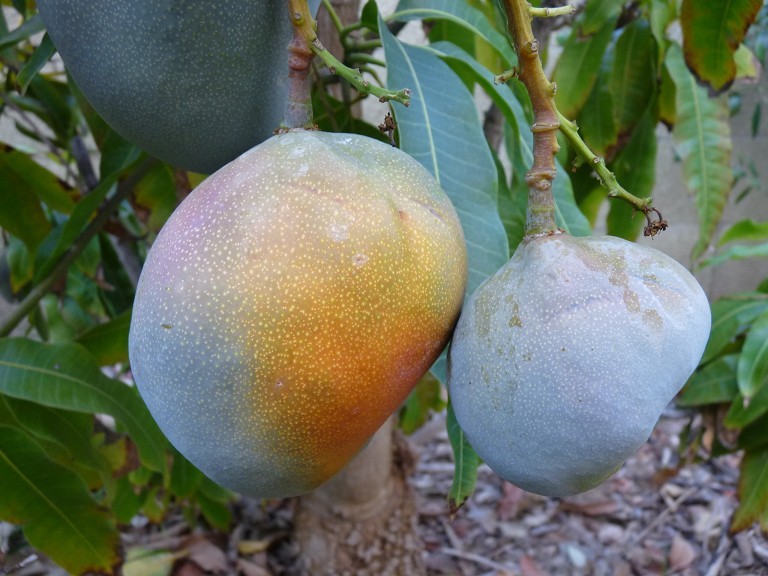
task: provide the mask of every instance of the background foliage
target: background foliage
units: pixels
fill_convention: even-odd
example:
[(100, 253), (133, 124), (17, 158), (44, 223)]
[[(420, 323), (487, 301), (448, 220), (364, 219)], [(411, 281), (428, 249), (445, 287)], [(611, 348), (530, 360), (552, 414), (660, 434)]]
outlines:
[[(137, 274), (156, 233), (178, 203), (202, 178), (154, 160), (115, 133), (93, 110), (58, 64), (47, 64), (56, 52), (30, 2), (7, 1), (0, 21), (1, 119), (26, 138), (0, 147), (0, 293), (18, 307), (0, 323), (0, 501), (0, 518), (23, 528), (24, 538), (71, 572), (112, 571), (124, 561), (118, 533), (137, 513), (159, 522), (171, 507), (181, 504), (187, 516), (225, 531), (230, 523), (230, 493), (209, 481), (166, 442), (132, 385), (127, 355), (127, 336)], [(695, 195), (700, 231), (693, 258), (702, 266), (717, 266), (729, 260), (768, 256), (768, 222), (742, 221), (717, 235), (723, 208), (735, 184), (728, 119), (735, 95), (729, 89), (737, 79), (755, 76), (768, 48), (768, 15), (759, 0), (724, 3), (668, 0), (589, 1), (574, 19), (543, 23), (537, 31), (542, 42), (555, 33), (546, 55), (553, 67), (559, 111), (579, 124), (583, 138), (634, 195), (649, 196), (653, 190), (658, 128), (662, 124), (674, 134), (687, 186)], [(411, 107), (394, 106), (398, 145), (431, 170), (453, 201), (464, 226), (469, 252), (469, 293), (504, 263), (523, 236), (527, 195), (523, 176), (532, 159), (531, 105), (519, 83), (494, 84), (494, 76), (516, 65), (516, 57), (506, 38), (504, 17), (489, 0), (401, 0), (394, 13), (382, 19), (373, 0), (365, 4), (360, 23), (342, 31), (345, 62), (381, 76), (371, 65), (382, 56), (386, 64), (386, 85), (413, 89)], [(691, 430), (689, 452), (694, 456), (744, 449), (735, 531), (758, 521), (768, 531), (768, 339), (768, 279), (753, 290), (729, 295), (713, 303), (712, 337), (699, 367), (679, 398), (680, 405), (701, 408), (711, 426)], [(575, 235), (587, 235), (596, 224), (618, 236), (635, 239), (644, 223), (623, 203), (611, 202), (605, 223), (597, 220), (605, 195), (587, 166), (563, 145), (554, 187), (558, 226)], [(379, 130), (350, 113), (358, 96), (331, 91), (328, 82), (318, 82), (313, 98), (317, 123), (325, 130), (357, 132), (384, 139)], [(400, 414), (406, 431), (416, 429), (430, 411), (444, 408), (442, 359), (419, 385)], [(450, 500), (456, 507), (471, 494), (479, 460), (463, 437), (449, 407), (449, 433), (458, 465)], [(402, 42), (395, 33), (411, 20), (421, 20), (428, 31), (428, 44), (417, 46)], [(474, 95), (479, 90), (488, 95), (492, 107), (479, 111)], [(752, 117), (755, 132), (759, 128), (762, 109), (759, 104)], [(728, 42), (710, 33), (716, 29), (727, 35)]]

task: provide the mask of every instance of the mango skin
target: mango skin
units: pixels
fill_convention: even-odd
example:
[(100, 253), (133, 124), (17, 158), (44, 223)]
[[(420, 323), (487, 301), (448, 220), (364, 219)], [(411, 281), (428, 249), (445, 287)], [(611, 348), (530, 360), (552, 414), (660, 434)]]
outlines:
[(155, 419), (177, 449), (215, 481), (236, 491), (258, 497), (287, 497), (309, 492), (340, 471), (400, 404), (444, 348), (460, 312), (466, 281), (466, 247), (456, 211), (433, 177), (417, 162), (396, 148), (359, 135), (300, 131), (274, 136), (209, 177), (184, 200), (162, 229), (147, 258), (137, 288), (129, 340), (131, 366), (138, 388)]
[(608, 236), (577, 238), (561, 233), (522, 242), (509, 262), (474, 293), (464, 308), (450, 348), (448, 387), (458, 422), (478, 454), (500, 476), (525, 490), (547, 496), (564, 496), (592, 489), (612, 474), (646, 441), (661, 413), (697, 366), (709, 336), (711, 317), (706, 296), (694, 277), (682, 266), (660, 251)]
[[(286, 49), (292, 32), (285, 0), (184, 0), (38, 0), (37, 5), (50, 35), (71, 75), (90, 103), (119, 134), (164, 161), (188, 170), (209, 174), (260, 142), (270, 137), (281, 121), (287, 90), (288, 54)], [(320, 0), (310, 0), (310, 8), (316, 10)]]

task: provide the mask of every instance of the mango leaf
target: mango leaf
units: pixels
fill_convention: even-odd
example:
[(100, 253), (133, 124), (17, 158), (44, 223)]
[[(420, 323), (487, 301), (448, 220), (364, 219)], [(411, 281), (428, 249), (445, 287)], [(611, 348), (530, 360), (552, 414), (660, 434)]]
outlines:
[(20, 93), (24, 94), (32, 80), (48, 62), (56, 51), (56, 49), (49, 35), (46, 33), (32, 55), (27, 61), (19, 72), (16, 81)]
[(109, 316), (114, 318), (126, 312), (131, 308), (135, 295), (135, 289), (134, 284), (127, 272), (125, 266), (120, 259), (111, 238), (105, 233), (100, 233), (97, 237), (97, 241), (101, 258), (101, 270), (103, 274), (104, 283), (99, 286), (98, 293), (100, 300)]
[(477, 482), (477, 469), (481, 463), (481, 460), (467, 440), (455, 417), (451, 404), (449, 403), (447, 411), (447, 429), (454, 456), (455, 468), (454, 477), (448, 498), (451, 514), (455, 513), (473, 493)]
[(24, 177), (17, 172), (11, 164), (12, 160), (11, 156), (18, 157), (21, 153), (15, 152), (0, 154), (0, 227), (23, 241), (30, 251), (34, 252), (44, 239), (51, 227), (38, 198), (31, 183), (25, 181)]
[[(441, 42), (435, 44), (431, 48), (454, 67), (461, 67), (472, 74), (476, 82), (482, 87), (504, 114), (506, 120), (513, 128), (518, 140), (507, 142), (514, 171), (518, 177), (515, 182), (525, 187), (523, 175), (533, 163), (533, 136), (522, 106), (508, 86), (495, 84), (493, 80), (494, 75), (465, 52), (451, 43)], [(556, 225), (574, 236), (591, 235), (591, 228), (576, 204), (571, 185), (570, 179), (560, 164), (556, 162), (558, 175), (553, 182), (553, 193), (556, 205)], [(523, 215), (527, 205), (527, 192), (515, 190), (513, 194), (524, 193), (525, 202), (519, 205)]]
[(745, 44), (741, 44), (734, 54), (734, 60), (736, 67), (736, 80), (757, 80), (760, 72), (760, 64), (755, 55)]
[(130, 309), (122, 314), (106, 322), (94, 326), (78, 336), (76, 341), (91, 353), (100, 366), (112, 365), (128, 361), (128, 338), (131, 316)]
[(734, 246), (710, 258), (703, 260), (700, 265), (702, 267), (716, 266), (728, 261), (749, 259), (754, 258), (768, 258), (768, 243), (753, 245), (740, 245)]
[[(153, 232), (158, 232), (170, 216), (178, 203), (173, 170), (168, 164), (158, 163), (138, 182), (133, 191), (133, 196), (136, 205), (149, 212), (146, 223), (148, 229)], [(352, 126), (345, 127), (339, 124), (337, 131), (344, 131), (348, 130), (355, 131), (360, 125), (356, 123)], [(328, 98), (344, 107), (344, 103), (336, 101), (329, 96)], [(347, 116), (352, 120), (352, 115), (347, 111)], [(380, 138), (381, 133), (374, 128), (372, 129), (377, 132)], [(339, 119), (335, 113), (334, 117)]]
[(47, 206), (53, 210), (66, 214), (71, 213), (75, 205), (70, 192), (61, 181), (57, 179), (55, 175), (36, 162), (28, 155), (20, 151), (7, 147), (1, 155), (3, 171), (8, 168), (18, 180), (18, 184), (31, 196), (35, 196)]
[(768, 413), (768, 386), (761, 386), (751, 398), (746, 397), (740, 393), (736, 395), (728, 411), (725, 416), (724, 421), (726, 426), (737, 429), (742, 428), (754, 422), (764, 414)]
[(730, 0), (726, 2), (703, 2), (699, 0), (683, 0), (680, 18), (683, 34), (683, 49), (686, 63), (698, 79), (710, 86), (715, 93), (720, 93), (731, 85), (736, 75), (736, 65), (734, 61), (734, 54), (743, 40), (750, 25), (755, 19), (763, 3), (763, 0)]
[(768, 222), (764, 222), (758, 223), (750, 219), (739, 221), (728, 228), (718, 241), (718, 246), (722, 246), (728, 243), (736, 241), (768, 241)]
[(409, 108), (395, 107), (401, 148), (426, 167), (434, 176), (451, 199), (461, 220), (467, 245), (468, 257), (468, 277), (467, 294), (471, 294), (483, 280), (498, 270), (508, 259), (507, 238), (497, 210), (497, 172), (483, 132), (472, 95), (445, 63), (430, 50), (402, 43), (389, 32), (384, 24), (379, 23), (386, 57), (389, 86), (408, 86), (413, 91)]
[(768, 413), (751, 424), (745, 427), (740, 431), (738, 439), (738, 447), (747, 450), (753, 450), (759, 448), (768, 448), (768, 435), (765, 430), (768, 430)]
[(25, 536), (32, 545), (49, 555), (57, 563), (71, 573), (113, 573), (120, 560), (119, 552), (120, 538), (114, 524), (105, 512), (97, 506), (82, 479), (69, 469), (50, 460), (38, 445), (19, 429), (0, 425), (0, 494), (0, 517), (15, 524), (23, 526)]
[(53, 443), (59, 447), (61, 452), (67, 455), (68, 462), (59, 462), (77, 470), (72, 464), (82, 465), (98, 472), (106, 473), (110, 471), (109, 463), (93, 444), (94, 420), (92, 415), (62, 410), (27, 401), (16, 399), (6, 396), (0, 396), (0, 404), (4, 404), (4, 409), (9, 410), (20, 427), (37, 440)]
[(584, 5), (584, 15), (580, 24), (581, 30), (581, 34), (586, 35), (594, 34), (609, 20), (616, 20), (620, 14), (624, 6), (625, 0), (591, 0)]
[(95, 359), (80, 345), (73, 343), (52, 345), (19, 338), (0, 339), (0, 392), (12, 397), (39, 403), (47, 406), (80, 412), (110, 414), (124, 426), (137, 446), (144, 464), (154, 470), (164, 471), (166, 467), (165, 452), (167, 442), (135, 390), (121, 382), (108, 378), (102, 374)]
[(739, 360), (737, 371), (739, 390), (745, 398), (750, 399), (763, 387), (768, 388), (768, 312), (765, 312), (755, 320), (746, 336)]
[(618, 130), (614, 115), (614, 97), (609, 80), (612, 74), (614, 51), (609, 48), (604, 55), (598, 76), (590, 94), (578, 117), (581, 136), (595, 154), (602, 157), (607, 157), (612, 148), (618, 143)]
[[(654, 107), (649, 105), (646, 109), (629, 142), (612, 164), (612, 168), (618, 180), (627, 191), (641, 198), (651, 197), (655, 184), (655, 175), (657, 146), (656, 129), (657, 120)], [(642, 214), (635, 211), (632, 206), (622, 200), (612, 200), (607, 220), (607, 233), (634, 241), (646, 222)]]
[(617, 131), (621, 134), (631, 131), (648, 108), (655, 95), (657, 83), (656, 64), (656, 48), (649, 24), (646, 19), (636, 19), (623, 29), (616, 43), (609, 83), (613, 99), (613, 110)]
[(44, 30), (45, 26), (40, 16), (36, 14), (24, 22), (17, 28), (7, 33), (0, 36), (0, 51), (4, 50), (30, 38), (31, 36)]
[(734, 514), (730, 529), (735, 532), (747, 529), (754, 523), (759, 521), (763, 530), (768, 531), (768, 447), (762, 449), (745, 452), (740, 468), (740, 474), (738, 490), (739, 500), (739, 505)]
[(673, 134), (677, 142), (677, 150), (683, 161), (683, 171), (688, 189), (695, 192), (699, 223), (699, 239), (693, 250), (693, 259), (698, 259), (707, 247), (719, 222), (733, 182), (731, 163), (732, 144), (728, 119), (728, 108), (725, 99), (710, 99), (705, 89), (697, 85), (695, 79), (686, 66), (680, 49), (676, 44), (668, 48), (666, 63), (676, 86), (676, 122)]
[(716, 301), (711, 305), (712, 313), (712, 325), (709, 339), (701, 360), (702, 365), (714, 358), (750, 324), (759, 316), (768, 310), (768, 295), (757, 292), (746, 292), (744, 293), (736, 293)]
[(557, 62), (552, 79), (557, 85), (557, 92), (555, 96), (556, 105), (561, 113), (568, 118), (574, 118), (585, 103), (597, 79), (605, 51), (609, 43), (616, 24), (616, 16), (612, 16), (605, 21), (599, 30), (592, 34), (584, 34), (580, 26), (575, 25), (563, 48), (563, 52)]
[(689, 407), (730, 402), (738, 392), (738, 385), (736, 379), (736, 366), (738, 359), (737, 355), (729, 355), (715, 360), (696, 372), (686, 384), (675, 402), (680, 406)]
[(428, 372), (416, 385), (409, 395), (400, 412), (399, 425), (405, 434), (410, 435), (426, 422), (432, 412), (439, 412), (446, 406), (442, 396), (442, 387), (438, 378)]
[[(398, 4), (397, 9), (388, 19), (403, 21), (416, 20), (442, 19), (451, 21), (464, 28), (465, 33), (483, 40), (491, 47), (495, 49), (508, 67), (517, 64), (517, 57), (507, 37), (496, 30), (482, 12), (459, 0), (401, 0)], [(388, 82), (390, 86), (395, 86), (393, 82)]]
[(202, 482), (203, 474), (179, 452), (175, 449), (172, 449), (173, 457), (173, 462), (171, 470), (170, 484), (170, 488), (176, 498), (185, 498), (190, 497)]

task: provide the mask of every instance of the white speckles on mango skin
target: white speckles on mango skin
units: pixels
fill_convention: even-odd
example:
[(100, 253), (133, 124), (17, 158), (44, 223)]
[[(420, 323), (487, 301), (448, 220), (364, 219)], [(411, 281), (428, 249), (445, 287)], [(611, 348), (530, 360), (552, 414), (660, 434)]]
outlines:
[(710, 310), (705, 294), (691, 274), (671, 258), (656, 250), (609, 236), (576, 238), (563, 234), (537, 238), (521, 244), (510, 261), (475, 292), (465, 308), (454, 334), (449, 361), (449, 390), (456, 417), (474, 448), (496, 473), (521, 488), (544, 495), (561, 496), (586, 491), (603, 481), (646, 441), (665, 405), (673, 398), (696, 367), (710, 333)]
[(130, 335), (131, 366), (140, 391), (155, 418), (176, 447), (213, 479), (235, 490), (260, 497), (290, 496), (310, 491), (340, 470), (402, 401), (443, 349), (457, 318), (465, 290), (466, 254), (462, 230), (450, 201), (427, 171), (398, 149), (364, 137), (313, 132), (293, 132), (271, 138), (211, 176), (186, 199), (163, 228), (148, 257), (138, 288)]

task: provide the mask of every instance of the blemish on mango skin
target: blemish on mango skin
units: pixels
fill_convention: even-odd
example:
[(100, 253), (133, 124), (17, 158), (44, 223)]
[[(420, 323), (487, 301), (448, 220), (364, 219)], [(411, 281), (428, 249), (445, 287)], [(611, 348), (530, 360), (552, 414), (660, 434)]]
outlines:
[[(360, 136), (306, 132), (274, 137), (208, 179), (185, 200), (160, 234), (146, 262), (137, 293), (130, 339), (132, 367), (139, 389), (155, 418), (177, 448), (211, 477), (234, 490), (261, 497), (294, 495), (307, 492), (333, 475), (358, 452), (440, 354), (457, 319), (466, 283), (466, 251), (460, 225), (453, 206), (428, 172), (397, 149)], [(296, 141), (304, 150), (302, 154), (286, 155)], [(176, 329), (163, 330), (155, 318), (159, 317)], [(355, 146), (341, 146), (339, 138), (355, 140)], [(236, 185), (228, 172), (239, 173)]]

